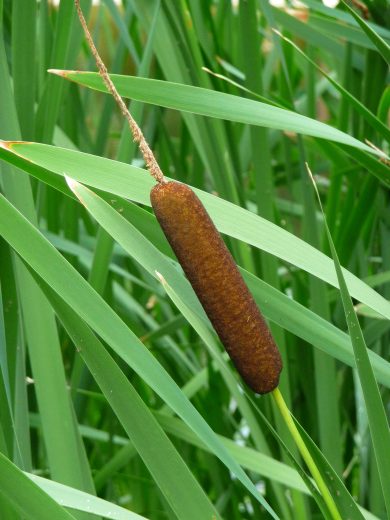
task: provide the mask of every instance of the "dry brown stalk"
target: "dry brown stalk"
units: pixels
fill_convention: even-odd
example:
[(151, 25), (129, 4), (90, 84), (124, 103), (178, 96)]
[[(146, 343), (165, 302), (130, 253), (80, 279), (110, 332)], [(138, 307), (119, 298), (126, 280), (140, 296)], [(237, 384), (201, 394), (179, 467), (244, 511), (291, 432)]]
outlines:
[(135, 142), (137, 142), (146, 164), (147, 168), (150, 173), (159, 183), (163, 183), (167, 182), (159, 166), (157, 161), (144, 136), (140, 128), (130, 113), (127, 107), (112, 81), (105, 65), (101, 58), (92, 38), (82, 11), (79, 0), (74, 0), (79, 19), (84, 31), (88, 45), (95, 59), (98, 70), (108, 90), (111, 94), (120, 108), (121, 112), (127, 121)]

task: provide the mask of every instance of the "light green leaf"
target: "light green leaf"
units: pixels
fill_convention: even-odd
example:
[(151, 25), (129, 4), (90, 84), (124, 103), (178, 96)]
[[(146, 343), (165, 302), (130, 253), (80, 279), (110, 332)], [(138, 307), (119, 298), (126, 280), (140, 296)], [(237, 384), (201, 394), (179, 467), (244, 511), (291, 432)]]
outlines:
[(71, 520), (75, 518), (52, 499), (48, 494), (43, 491), (33, 482), (15, 465), (0, 452), (0, 496), (8, 502), (14, 510), (18, 512), (25, 520), (54, 520)]
[(278, 517), (264, 500), (248, 477), (220, 443), (212, 430), (180, 390), (173, 380), (153, 356), (108, 305), (90, 286), (84, 279), (54, 248), (4, 197), (0, 195), (0, 233), (15, 250), (60, 297), (123, 358), (156, 392), (192, 429), (237, 477), (254, 497), (261, 502), (274, 518)]
[[(150, 205), (150, 191), (154, 184), (153, 180), (144, 170), (115, 161), (74, 151), (36, 143), (4, 143), (0, 147), (0, 157), (11, 162), (66, 192), (64, 174), (82, 183), (114, 195), (127, 198), (145, 205)], [(300, 268), (337, 287), (338, 283), (331, 259), (313, 247), (285, 230), (253, 213), (224, 200), (200, 190), (194, 189), (208, 211), (219, 231), (266, 251)], [(345, 278), (351, 295), (390, 320), (390, 303), (351, 273), (344, 269)], [(53, 176), (50, 172), (57, 174)]]
[[(390, 488), (390, 458), (389, 454), (390, 438), (390, 431), (387, 416), (382, 401), (381, 396), (373, 371), (368, 354), (368, 350), (364, 338), (357, 315), (353, 306), (339, 261), (332, 237), (324, 216), (325, 228), (339, 282), (341, 296), (348, 328), (352, 343), (357, 369), (357, 373), (360, 381), (367, 413), (373, 448), (387, 512), (390, 516), (390, 495), (388, 491)], [(321, 210), (322, 210), (321, 200), (316, 186), (313, 179), (314, 185)]]
[(390, 47), (386, 41), (368, 24), (364, 20), (343, 0), (342, 2), (345, 7), (348, 11), (353, 17), (359, 25), (366, 35), (371, 41), (377, 49), (387, 63), (390, 64)]
[(63, 300), (42, 281), (41, 286), (74, 343), (77, 350), (89, 369), (115, 414), (123, 426), (129, 438), (143, 460), (164, 496), (179, 519), (187, 520), (197, 520), (198, 515), (205, 518), (217, 517), (217, 512), (200, 486), (139, 395), (122, 371), (90, 329)]
[(24, 473), (28, 478), (38, 486), (54, 500), (63, 506), (97, 515), (114, 520), (146, 520), (144, 517), (107, 501), (74, 488), (28, 473)]
[[(121, 96), (186, 112), (248, 124), (289, 131), (333, 141), (355, 147), (370, 153), (375, 153), (372, 148), (343, 132), (321, 122), (287, 110), (250, 99), (193, 86), (131, 76), (109, 75)], [(50, 71), (80, 84), (105, 92), (106, 88), (98, 73), (75, 71)]]

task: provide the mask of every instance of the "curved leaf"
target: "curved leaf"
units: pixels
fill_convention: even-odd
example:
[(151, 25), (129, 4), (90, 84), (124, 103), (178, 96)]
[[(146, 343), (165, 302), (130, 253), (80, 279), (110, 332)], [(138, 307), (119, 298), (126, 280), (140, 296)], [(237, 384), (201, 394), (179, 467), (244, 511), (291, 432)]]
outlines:
[[(111, 74), (111, 78), (121, 96), (152, 104), (182, 111), (236, 122), (294, 132), (337, 142), (379, 155), (383, 155), (349, 135), (321, 122), (296, 113), (291, 111), (246, 98), (202, 88), (159, 80)], [(82, 85), (101, 91), (106, 92), (106, 88), (98, 73), (92, 72), (51, 70), (51, 72)]]
[(38, 486), (54, 500), (58, 503), (64, 506), (115, 520), (147, 520), (142, 516), (102, 499), (79, 490), (33, 474), (25, 473), (28, 478)]
[(60, 254), (31, 223), (27, 220), (0, 194), (0, 233), (11, 246), (32, 268), (75, 312), (123, 358), (125, 362), (137, 372), (149, 385), (192, 429), (209, 447), (212, 451), (237, 477), (248, 490), (274, 518), (278, 518), (242, 469), (221, 444), (213, 431), (181, 391), (174, 381), (159, 363), (111, 308), (92, 288), (85, 280)]
[(58, 504), (46, 493), (26, 476), (23, 472), (0, 452), (0, 496), (4, 498), (21, 516), (27, 520), (35, 520), (38, 518), (41, 520), (74, 520), (75, 517)]
[[(145, 170), (119, 162), (97, 156), (37, 143), (0, 142), (0, 156), (43, 180), (47, 179), (60, 190), (66, 191), (64, 178), (65, 174), (79, 182), (109, 193), (130, 199), (139, 203), (150, 206), (149, 193), (155, 182)], [(200, 190), (194, 189), (206, 208), (220, 232), (241, 240), (272, 254), (337, 287), (338, 283), (332, 260), (312, 246), (283, 229), (259, 216), (229, 202)], [(351, 295), (390, 320), (390, 303), (351, 273), (344, 269), (344, 275)], [(58, 176), (53, 176), (45, 170), (49, 170)]]

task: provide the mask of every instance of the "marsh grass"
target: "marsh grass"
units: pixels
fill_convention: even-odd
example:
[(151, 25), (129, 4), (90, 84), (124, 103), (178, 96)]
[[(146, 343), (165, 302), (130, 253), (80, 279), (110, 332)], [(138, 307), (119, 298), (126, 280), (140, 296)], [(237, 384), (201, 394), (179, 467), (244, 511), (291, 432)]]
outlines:
[[(271, 398), (252, 396), (239, 382), (186, 279), (180, 271), (150, 209), (149, 193), (152, 183), (123, 119), (96, 74), (48, 74), (47, 69), (96, 71), (71, 2), (61, 1), (58, 10), (43, 2), (16, 0), (0, 2), (3, 23), (0, 44), (0, 138), (6, 141), (30, 141), (44, 144), (3, 143), (1, 147), (0, 244), (0, 510), (5, 518), (95, 518), (184, 518), (329, 518), (329, 514)], [(220, 230), (269, 324), (285, 360), (280, 388), (342, 518), (384, 518), (390, 514), (386, 490), (390, 465), (388, 436), (390, 280), (389, 147), (388, 112), (389, 11), (385, 0), (372, 1), (368, 20), (342, 5), (330, 10), (317, 0), (305, 0), (307, 8), (277, 9), (264, 0), (242, 2), (237, 8), (229, 2), (125, 1), (121, 7), (107, 0), (97, 8), (82, 0), (81, 4), (100, 48), (120, 94), (132, 99), (130, 106), (166, 176), (193, 185)], [(313, 170), (331, 235), (344, 272), (328, 256), (332, 252), (305, 163)], [(350, 295), (359, 314), (355, 320)]]

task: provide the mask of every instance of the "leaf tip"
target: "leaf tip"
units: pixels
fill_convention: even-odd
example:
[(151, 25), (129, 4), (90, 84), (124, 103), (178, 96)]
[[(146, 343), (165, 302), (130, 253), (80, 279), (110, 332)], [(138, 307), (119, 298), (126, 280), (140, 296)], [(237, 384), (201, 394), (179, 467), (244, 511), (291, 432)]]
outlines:
[(67, 184), (71, 191), (76, 194), (77, 187), (79, 183), (70, 177), (65, 174), (64, 173), (64, 177)]
[(11, 142), (7, 141), (0, 140), (0, 148), (2, 148), (8, 151), (10, 150), (10, 148)]
[(390, 164), (390, 160), (389, 158), (384, 151), (379, 148), (370, 141), (367, 139), (365, 139), (366, 144), (379, 156), (381, 161), (388, 165)]
[(313, 174), (310, 168), (308, 163), (305, 160), (305, 166), (310, 179), (315, 187), (315, 185), (316, 185)]
[(165, 279), (161, 273), (156, 270), (155, 269), (155, 274), (158, 279), (162, 284), (164, 287), (167, 283)]
[(67, 71), (66, 71), (59, 69), (48, 69), (47, 72), (51, 74), (57, 75), (63, 77), (65, 77)]
[(47, 69), (47, 72), (61, 77), (67, 79), (74, 80), (69, 76), (78, 74), (81, 72), (79, 71), (73, 70), (53, 69)]
[(273, 33), (274, 33), (278, 36), (282, 38), (285, 38), (283, 34), (277, 29), (273, 27), (271, 29)]
[(8, 141), (0, 140), (0, 147), (8, 151), (12, 151), (13, 145), (22, 144), (34, 144), (28, 141)]

